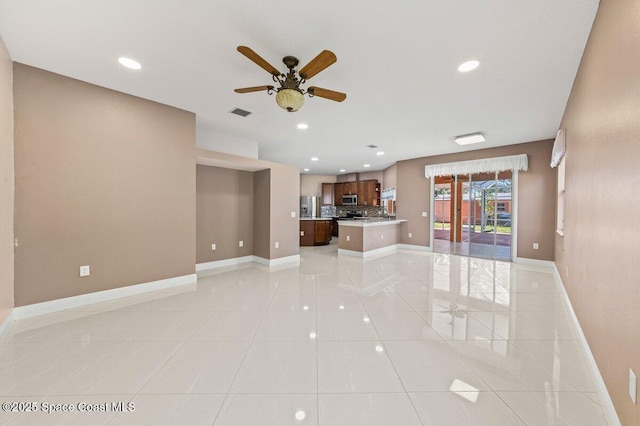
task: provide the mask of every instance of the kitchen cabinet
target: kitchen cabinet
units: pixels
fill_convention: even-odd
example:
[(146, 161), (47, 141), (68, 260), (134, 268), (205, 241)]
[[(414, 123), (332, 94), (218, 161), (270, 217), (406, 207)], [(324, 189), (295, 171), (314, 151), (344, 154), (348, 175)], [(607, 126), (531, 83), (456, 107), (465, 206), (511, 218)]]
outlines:
[(334, 186), (334, 200), (335, 206), (342, 206), (342, 197), (344, 193), (344, 183), (335, 183)]
[(364, 206), (380, 206), (380, 185), (377, 180), (364, 180), (358, 182), (358, 204)]
[(357, 194), (358, 196), (358, 206), (380, 206), (380, 185), (377, 180), (373, 179), (371, 180), (367, 180), (338, 183), (334, 184), (333, 192), (334, 200), (334, 205), (338, 206), (342, 206), (342, 196)]
[(300, 220), (300, 245), (304, 246), (325, 245), (330, 243), (332, 236), (333, 218), (324, 218), (318, 219)]
[(322, 183), (322, 205), (334, 205), (334, 183)]
[(358, 182), (352, 181), (354, 182), (344, 182), (343, 184), (344, 186), (343, 195), (353, 195), (358, 193)]

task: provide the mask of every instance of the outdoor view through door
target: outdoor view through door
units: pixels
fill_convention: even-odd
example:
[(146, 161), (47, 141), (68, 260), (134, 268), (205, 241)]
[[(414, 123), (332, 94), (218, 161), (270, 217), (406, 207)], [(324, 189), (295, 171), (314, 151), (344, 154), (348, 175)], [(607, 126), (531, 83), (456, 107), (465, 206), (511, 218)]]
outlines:
[(464, 255), (511, 261), (512, 205), (512, 170), (498, 172), (463, 174), (435, 177), (434, 204), (434, 252)]

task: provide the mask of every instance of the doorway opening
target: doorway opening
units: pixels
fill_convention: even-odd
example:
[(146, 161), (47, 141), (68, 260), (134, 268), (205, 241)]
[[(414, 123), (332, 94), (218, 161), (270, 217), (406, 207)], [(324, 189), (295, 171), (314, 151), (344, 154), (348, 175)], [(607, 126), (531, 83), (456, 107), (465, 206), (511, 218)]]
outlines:
[(512, 183), (513, 171), (499, 171), (434, 177), (433, 233), (434, 241), (433, 250), (437, 252), (511, 261), (512, 257), (512, 214), (513, 210)]

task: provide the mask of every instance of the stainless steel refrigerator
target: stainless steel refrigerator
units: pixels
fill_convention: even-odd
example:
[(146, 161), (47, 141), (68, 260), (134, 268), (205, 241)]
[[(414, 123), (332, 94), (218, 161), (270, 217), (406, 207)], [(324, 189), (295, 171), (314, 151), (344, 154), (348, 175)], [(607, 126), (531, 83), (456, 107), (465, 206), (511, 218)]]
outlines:
[(321, 206), (320, 197), (314, 196), (300, 196), (300, 218), (313, 218), (321, 216)]

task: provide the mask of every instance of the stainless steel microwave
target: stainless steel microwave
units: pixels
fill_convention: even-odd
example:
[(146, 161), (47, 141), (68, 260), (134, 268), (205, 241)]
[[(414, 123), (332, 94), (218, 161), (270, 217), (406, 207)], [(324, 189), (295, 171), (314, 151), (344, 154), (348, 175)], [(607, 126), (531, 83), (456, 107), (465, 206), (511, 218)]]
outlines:
[(342, 205), (347, 206), (357, 206), (358, 204), (357, 195), (343, 195), (342, 198)]

